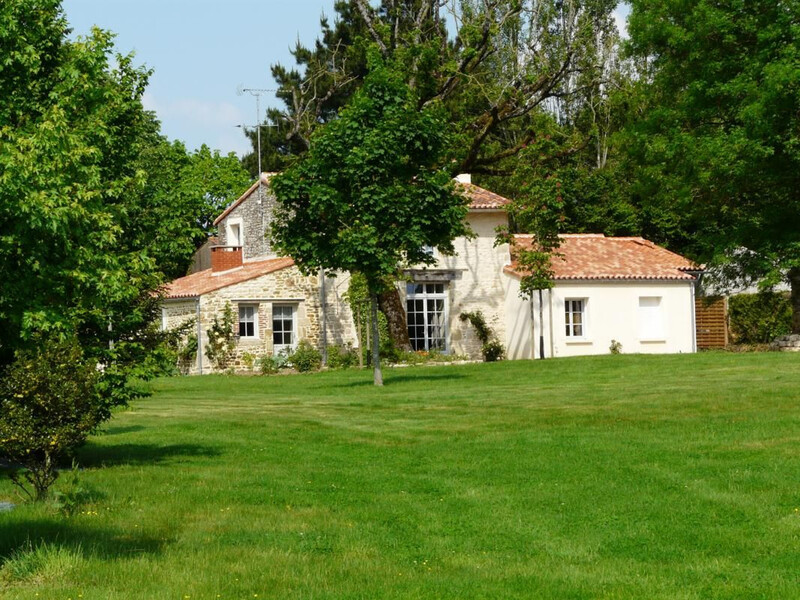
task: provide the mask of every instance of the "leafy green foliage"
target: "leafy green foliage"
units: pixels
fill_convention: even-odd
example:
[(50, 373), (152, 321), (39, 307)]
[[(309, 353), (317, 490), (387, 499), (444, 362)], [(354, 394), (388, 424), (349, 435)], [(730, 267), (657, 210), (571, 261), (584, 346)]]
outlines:
[(133, 57), (114, 54), (112, 34), (96, 29), (87, 37), (72, 40), (58, 0), (9, 0), (0, 4), (0, 174), (0, 279), (0, 365), (11, 363), (15, 350), (32, 347), (36, 334), (52, 332), (67, 337), (76, 336), (87, 356), (103, 367), (102, 387), (121, 402), (140, 394), (127, 382), (130, 377), (147, 377), (158, 372), (167, 349), (151, 326), (159, 307), (158, 288), (166, 278), (184, 274), (194, 248), (206, 238), (211, 214), (244, 186), (248, 178), (234, 157), (221, 157), (205, 148), (189, 154), (181, 144), (169, 144), (158, 134), (158, 122), (140, 103), (151, 72), (133, 64)]
[[(537, 129), (537, 118), (565, 99), (588, 89), (598, 90), (602, 75), (596, 66), (601, 60), (596, 45), (607, 45), (614, 28), (611, 12), (617, 3), (611, 0), (571, 0), (567, 9), (560, 0), (499, 0), (445, 3), (428, 0), (384, 0), (377, 2), (353, 0), (335, 2), (336, 18), (332, 26), (323, 16), (320, 37), (313, 49), (298, 44), (293, 53), (298, 69), (274, 65), (271, 70), (280, 87), (276, 95), (286, 106), (268, 113), (275, 128), (261, 138), (265, 164), (281, 165), (289, 155), (304, 153), (311, 145), (315, 129), (337, 119), (339, 111), (368, 78), (370, 54), (376, 52), (399, 73), (417, 95), (419, 106), (441, 104), (455, 141), (450, 148), (450, 173), (509, 173), (514, 168), (507, 161), (543, 133)], [(254, 161), (248, 156), (251, 172)]]
[(307, 340), (301, 340), (296, 348), (289, 357), (290, 363), (301, 373), (320, 370), (322, 359), (320, 351)]
[(212, 232), (214, 218), (249, 185), (249, 178), (235, 154), (222, 155), (204, 145), (196, 152), (189, 152), (181, 142), (169, 142), (162, 138), (142, 150), (136, 161), (135, 167), (142, 178), (137, 200), (138, 210), (132, 216), (127, 230), (136, 236), (136, 247), (146, 250), (159, 270), (166, 278), (171, 279), (185, 275), (194, 253)]
[(482, 311), (477, 311), (460, 313), (459, 318), (463, 323), (469, 321), (475, 330), (477, 336), (481, 344), (481, 350), (485, 362), (493, 362), (504, 359), (505, 353), (505, 349), (502, 343), (497, 339), (495, 334), (486, 322)]
[(217, 370), (224, 371), (229, 368), (232, 354), (236, 347), (236, 339), (234, 331), (234, 314), (232, 309), (230, 303), (226, 303), (221, 315), (215, 315), (212, 324), (207, 331), (207, 343), (205, 347), (205, 353), (208, 358), (214, 365)]
[(358, 353), (352, 345), (348, 344), (343, 346), (337, 345), (333, 345), (328, 347), (327, 367), (331, 369), (347, 369), (358, 365)]
[(275, 374), (281, 369), (289, 367), (289, 352), (285, 349), (277, 354), (262, 356), (258, 361), (258, 366), (261, 374), (266, 375)]
[(800, 198), (797, 193), (800, 182), (800, 31), (797, 26), (798, 7), (796, 2), (713, 0), (698, 0), (688, 4), (678, 0), (633, 0), (630, 21), (631, 51), (650, 60), (646, 77), (650, 108), (630, 131), (629, 146), (640, 167), (637, 173), (643, 188), (656, 196), (662, 206), (677, 206), (686, 216), (686, 250), (700, 262), (736, 263), (753, 277), (765, 279), (770, 284), (786, 278), (794, 279), (795, 321), (800, 331)]
[(551, 258), (560, 244), (559, 232), (564, 218), (564, 204), (560, 181), (555, 174), (543, 172), (535, 164), (525, 163), (525, 154), (539, 152), (540, 148), (530, 148), (521, 155), (522, 165), (512, 177), (518, 190), (508, 211), (510, 220), (517, 229), (531, 235), (531, 242), (526, 245), (515, 244), (510, 228), (502, 229), (498, 232), (498, 243), (504, 242), (512, 244), (512, 252), (519, 267), (523, 274), (520, 285), (520, 296), (529, 297), (536, 290), (551, 289), (553, 276), (551, 264)]
[[(294, 259), (301, 271), (311, 274), (319, 269), (363, 274), (374, 307), (378, 296), (397, 275), (403, 264), (431, 264), (435, 261), (423, 247), (434, 246), (444, 254), (453, 254), (453, 238), (470, 233), (465, 222), (467, 203), (456, 191), (445, 160), (450, 140), (444, 113), (438, 105), (420, 108), (418, 95), (403, 80), (400, 74), (373, 55), (370, 74), (337, 119), (318, 132), (309, 150), (300, 161), (271, 180), (279, 205), (272, 233), (276, 248)], [(379, 360), (374, 358), (375, 384), (380, 385)], [(378, 338), (376, 316), (371, 319), (374, 338)]]
[[(99, 425), (110, 418), (114, 400), (100, 384), (101, 376), (93, 362), (86, 359), (76, 341), (62, 341), (48, 338), (39, 340), (35, 350), (18, 351), (14, 362), (5, 371), (0, 379), (0, 453), (23, 470), (11, 472), (13, 481), (33, 499), (42, 500), (58, 476), (56, 468), (59, 462), (73, 453)], [(26, 482), (33, 490), (26, 488)]]
[(482, 354), (485, 362), (495, 362), (501, 360), (505, 357), (505, 349), (502, 343), (496, 339), (492, 339), (482, 345)]
[(300, 269), (307, 273), (316, 272), (319, 268), (364, 274), (370, 294), (380, 293), (386, 279), (395, 277), (401, 264), (431, 264), (432, 258), (422, 248), (427, 245), (436, 247), (445, 254), (453, 252), (452, 238), (468, 233), (464, 220), (467, 212), (465, 200), (457, 194), (447, 169), (441, 163), (449, 141), (444, 114), (435, 107), (419, 109), (417, 97), (395, 72), (375, 58), (372, 72), (339, 117), (315, 136), (310, 150), (299, 162), (271, 180), (280, 205), (272, 236), (282, 252), (293, 257)]
[(730, 329), (734, 343), (743, 344), (758, 344), (769, 343), (777, 337), (791, 332), (792, 308), (788, 297), (785, 293), (769, 292), (764, 291), (757, 294), (740, 294), (730, 297), (728, 301), (728, 314)]

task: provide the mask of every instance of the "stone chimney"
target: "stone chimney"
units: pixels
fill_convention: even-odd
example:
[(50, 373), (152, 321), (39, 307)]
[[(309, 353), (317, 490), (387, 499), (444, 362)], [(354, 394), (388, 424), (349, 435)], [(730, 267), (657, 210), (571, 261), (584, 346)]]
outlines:
[(463, 174), (458, 174), (455, 178), (457, 182), (464, 184), (471, 184), (471, 174), (467, 173), (461, 173)]
[(242, 267), (243, 263), (242, 246), (213, 246), (211, 249), (211, 265), (212, 273), (219, 273)]

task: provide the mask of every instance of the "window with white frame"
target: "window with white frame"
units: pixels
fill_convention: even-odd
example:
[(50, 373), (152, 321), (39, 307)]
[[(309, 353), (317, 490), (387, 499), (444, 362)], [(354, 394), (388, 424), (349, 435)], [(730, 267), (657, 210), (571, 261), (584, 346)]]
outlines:
[(295, 325), (296, 321), (295, 316), (295, 307), (292, 305), (279, 305), (275, 304), (272, 309), (273, 331), (273, 341), (274, 353), (293, 348), (295, 343)]
[(406, 298), (408, 331), (412, 348), (416, 351), (428, 351), (433, 350), (446, 351), (447, 329), (446, 325), (447, 319), (446, 288), (444, 283), (408, 283)]
[(569, 338), (581, 338), (586, 337), (586, 306), (587, 302), (585, 298), (579, 299), (565, 299), (565, 316), (566, 336)]
[(234, 219), (229, 219), (226, 225), (226, 246), (243, 246), (243, 237), (242, 232), (243, 226), (240, 218)]
[(238, 333), (240, 338), (258, 338), (258, 309), (257, 305), (247, 304), (240, 304), (239, 307)]
[(640, 340), (663, 340), (665, 337), (664, 322), (662, 308), (662, 298), (654, 296), (644, 297), (639, 297)]

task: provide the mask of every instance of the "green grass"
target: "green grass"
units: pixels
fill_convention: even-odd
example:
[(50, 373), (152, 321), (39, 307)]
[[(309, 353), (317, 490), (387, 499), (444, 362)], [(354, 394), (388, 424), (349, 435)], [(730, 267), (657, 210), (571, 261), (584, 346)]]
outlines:
[[(658, 357), (624, 356), (389, 370), (383, 390), (371, 387), (371, 373), (353, 371), (302, 376), (174, 378), (153, 383), (154, 395), (121, 413), (79, 453), (83, 470), (76, 484), (66, 474), (55, 488), (82, 487), (85, 502), (66, 517), (51, 507), (27, 505), (0, 516), (0, 595), (3, 599), (408, 598), (800, 598), (800, 355), (772, 354), (708, 354)], [(0, 499), (14, 499), (11, 483), (0, 479)]]

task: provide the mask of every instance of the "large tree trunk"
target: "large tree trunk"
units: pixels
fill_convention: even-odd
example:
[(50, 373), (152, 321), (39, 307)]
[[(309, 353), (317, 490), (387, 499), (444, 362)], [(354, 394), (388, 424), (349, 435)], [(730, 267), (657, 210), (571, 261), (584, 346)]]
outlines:
[(792, 324), (792, 334), (800, 334), (800, 267), (794, 267), (789, 270), (788, 277), (791, 287)]
[(381, 369), (379, 352), (380, 352), (378, 320), (378, 303), (377, 296), (373, 294), (371, 303), (372, 341), (372, 354), (374, 381), (374, 385), (379, 386), (383, 386), (383, 382)]
[(389, 335), (397, 348), (403, 351), (411, 351), (411, 346), (408, 331), (406, 313), (399, 292), (393, 285), (389, 290), (383, 293), (379, 297), (379, 303), (380, 309), (386, 317), (387, 321)]

